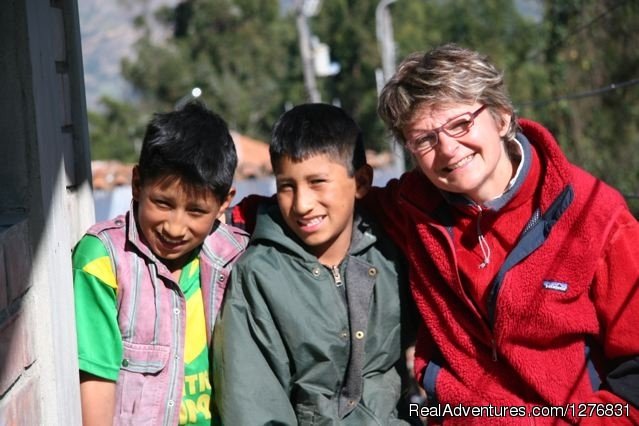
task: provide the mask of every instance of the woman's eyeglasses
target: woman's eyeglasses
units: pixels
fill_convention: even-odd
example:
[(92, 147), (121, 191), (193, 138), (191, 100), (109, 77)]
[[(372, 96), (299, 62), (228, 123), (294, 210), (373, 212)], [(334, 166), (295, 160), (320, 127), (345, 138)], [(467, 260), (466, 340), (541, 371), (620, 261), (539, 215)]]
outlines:
[(407, 147), (413, 154), (424, 154), (431, 151), (439, 142), (439, 133), (442, 132), (451, 137), (459, 137), (468, 133), (472, 127), (475, 119), (488, 105), (483, 105), (474, 112), (467, 112), (451, 119), (439, 127), (421, 135), (413, 140), (407, 142)]

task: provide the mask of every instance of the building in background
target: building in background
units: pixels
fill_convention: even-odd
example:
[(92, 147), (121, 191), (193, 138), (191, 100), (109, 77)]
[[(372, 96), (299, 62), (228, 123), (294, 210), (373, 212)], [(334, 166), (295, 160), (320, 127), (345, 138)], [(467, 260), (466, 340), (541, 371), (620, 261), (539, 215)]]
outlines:
[(0, 150), (0, 425), (81, 425), (71, 262), (70, 254), (73, 244), (94, 220), (85, 99), (77, 5), (76, 0), (28, 1), (3, 2), (0, 21), (0, 133), (3, 139)]

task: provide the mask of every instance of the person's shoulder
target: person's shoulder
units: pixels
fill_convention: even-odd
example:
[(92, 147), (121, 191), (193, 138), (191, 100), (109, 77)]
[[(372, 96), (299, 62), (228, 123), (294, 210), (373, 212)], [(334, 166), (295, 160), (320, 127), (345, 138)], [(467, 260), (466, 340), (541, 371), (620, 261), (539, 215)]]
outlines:
[(585, 201), (592, 206), (598, 205), (608, 210), (614, 206), (625, 206), (626, 204), (624, 197), (619, 191), (602, 180), (594, 176), (582, 168), (571, 163), (572, 185), (575, 187), (576, 191), (585, 197)]
[(253, 241), (247, 246), (246, 250), (236, 264), (236, 267), (240, 268), (244, 268), (248, 270), (259, 270), (263, 268), (267, 265), (276, 262), (280, 263), (285, 262), (282, 250), (269, 244), (265, 244), (259, 241)]
[(235, 226), (220, 222), (218, 222), (213, 232), (207, 237), (206, 242), (210, 247), (217, 248), (221, 248), (226, 246), (230, 246), (239, 250), (244, 250), (248, 244), (250, 236), (249, 233), (242, 229)]
[(111, 219), (98, 222), (93, 225), (87, 230), (86, 234), (91, 235), (98, 235), (103, 232), (110, 230), (119, 229), (126, 230), (128, 212), (125, 214), (119, 215)]
[[(371, 242), (365, 250), (362, 250), (362, 254), (373, 251), (380, 253), (385, 259), (394, 260), (398, 257), (400, 252), (398, 247), (393, 241), (384, 229), (383, 225), (378, 218), (363, 209), (358, 209), (354, 219), (354, 226), (363, 231), (365, 236), (371, 237)], [(366, 242), (361, 246), (366, 248)]]
[(216, 238), (221, 238), (226, 240), (243, 248), (247, 246), (250, 235), (247, 231), (239, 227), (228, 224), (222, 223), (220, 222), (217, 227), (215, 231), (212, 235), (216, 236)]
[(234, 226), (218, 222), (214, 230), (204, 241), (202, 245), (202, 250), (205, 255), (216, 263), (224, 265), (238, 258), (245, 250), (249, 240), (249, 234), (245, 231)]
[(110, 256), (109, 252), (103, 242), (97, 237), (91, 234), (85, 234), (77, 243), (73, 250), (72, 257), (72, 261), (74, 269), (81, 269), (89, 263), (97, 259)]

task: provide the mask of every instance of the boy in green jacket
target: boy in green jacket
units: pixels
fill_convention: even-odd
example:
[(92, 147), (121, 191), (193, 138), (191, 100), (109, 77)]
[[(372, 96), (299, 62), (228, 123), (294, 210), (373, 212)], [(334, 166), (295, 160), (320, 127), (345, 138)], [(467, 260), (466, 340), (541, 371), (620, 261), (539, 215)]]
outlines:
[(400, 254), (372, 222), (356, 209), (356, 201), (366, 194), (372, 182), (372, 169), (366, 163), (361, 131), (352, 119), (340, 108), (325, 104), (304, 104), (285, 112), (274, 127), (270, 151), (277, 189), (277, 204), (265, 203), (258, 209), (254, 232), (247, 252), (235, 265), (225, 303), (215, 331), (214, 376), (216, 401), (224, 424), (245, 426), (268, 424), (294, 425), (299, 424), (380, 425), (407, 424), (396, 418), (401, 389), (399, 366), (402, 359), (402, 341), (407, 287)]

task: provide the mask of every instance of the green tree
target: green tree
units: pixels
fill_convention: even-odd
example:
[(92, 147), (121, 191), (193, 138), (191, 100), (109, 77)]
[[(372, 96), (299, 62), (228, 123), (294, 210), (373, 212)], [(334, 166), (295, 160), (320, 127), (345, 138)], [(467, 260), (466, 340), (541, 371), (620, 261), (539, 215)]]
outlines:
[[(544, 23), (546, 39), (532, 59), (542, 61), (547, 74), (546, 90), (522, 108), (528, 115), (541, 121), (553, 131), (563, 149), (571, 160), (626, 194), (635, 214), (639, 214), (639, 200), (635, 198), (639, 191), (639, 153), (635, 148), (639, 142), (639, 87), (636, 83), (639, 76), (639, 55), (634, 47), (639, 43), (639, 3), (632, 1), (571, 0), (563, 2), (544, 1)], [(622, 85), (611, 88), (613, 83)]]
[[(539, 0), (535, 3), (543, 14), (521, 14), (522, 0), (398, 0), (391, 5), (398, 61), (410, 52), (426, 50), (445, 42), (455, 42), (485, 52), (505, 73), (505, 79), (520, 115), (540, 121), (553, 131), (570, 159), (628, 194), (639, 193), (639, 150), (631, 149), (638, 143), (639, 85), (631, 85), (586, 97), (572, 95), (639, 78), (639, 53), (635, 48), (639, 43), (639, 3), (631, 0)], [(136, 90), (135, 107), (127, 107), (112, 100), (103, 102), (104, 111), (91, 114), (95, 155), (106, 155), (110, 148), (119, 156), (131, 155), (115, 139), (139, 141), (140, 125), (154, 111), (172, 109), (175, 102), (196, 86), (203, 90), (203, 101), (226, 118), (235, 130), (268, 141), (271, 126), (287, 106), (303, 102), (306, 98), (293, 11), (282, 11), (277, 0), (183, 0), (177, 7), (160, 9), (155, 16), (172, 35), (161, 43), (151, 37), (151, 24), (141, 19), (137, 22), (143, 34), (136, 46), (134, 57), (123, 62), (122, 73)], [(331, 48), (331, 59), (339, 63), (342, 70), (335, 76), (317, 78), (324, 102), (338, 101), (360, 124), (369, 145), (380, 149), (386, 146), (387, 134), (376, 114), (377, 92), (374, 69), (382, 67), (375, 32), (375, 10), (379, 0), (325, 0), (318, 15), (309, 19), (312, 32)]]
[(92, 159), (99, 160), (115, 159), (126, 162), (136, 162), (145, 127), (143, 117), (135, 105), (107, 97), (103, 97), (100, 101), (101, 107), (100, 111), (89, 111), (88, 116), (92, 155)]
[(302, 95), (301, 69), (291, 53), (297, 46), (295, 30), (288, 20), (279, 13), (278, 1), (232, 0), (183, 1), (176, 9), (162, 9), (158, 15), (164, 24), (173, 28), (174, 36), (161, 43), (154, 42), (148, 35), (140, 39), (136, 46), (137, 57), (123, 62), (123, 74), (138, 91), (141, 97), (152, 100), (155, 106), (167, 109), (194, 87), (202, 88), (202, 98), (209, 107), (219, 112), (236, 130), (266, 139), (275, 120), (280, 115), (287, 100)]

